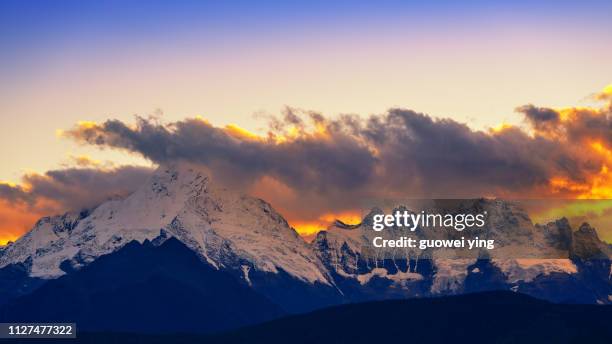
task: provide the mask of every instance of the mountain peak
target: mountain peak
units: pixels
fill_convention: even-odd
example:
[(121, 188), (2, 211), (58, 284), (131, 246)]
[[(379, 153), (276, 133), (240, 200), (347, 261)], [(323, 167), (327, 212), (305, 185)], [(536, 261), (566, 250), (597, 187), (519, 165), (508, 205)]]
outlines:
[(269, 204), (262, 200), (214, 186), (204, 169), (196, 165), (182, 162), (161, 165), (138, 190), (124, 199), (106, 201), (84, 217), (79, 214), (71, 214), (41, 219), (33, 229), (15, 243), (5, 249), (0, 257), (0, 267), (32, 259), (31, 276), (53, 278), (64, 274), (61, 267), (67, 260), (73, 268), (81, 268), (101, 256), (115, 251), (131, 241), (142, 243), (146, 240), (153, 241), (163, 233), (169, 237), (175, 237), (197, 253), (202, 259), (217, 269), (237, 269), (242, 271), (244, 280), (249, 280), (249, 272), (253, 270), (272, 273), (284, 272), (295, 278), (312, 283), (317, 282), (330, 284), (329, 279), (316, 255), (309, 249), (308, 245)]
[(607, 253), (608, 249), (606, 244), (599, 239), (597, 232), (589, 223), (583, 223), (573, 234), (573, 239), (571, 249), (571, 255), (576, 258), (585, 259), (608, 259)]

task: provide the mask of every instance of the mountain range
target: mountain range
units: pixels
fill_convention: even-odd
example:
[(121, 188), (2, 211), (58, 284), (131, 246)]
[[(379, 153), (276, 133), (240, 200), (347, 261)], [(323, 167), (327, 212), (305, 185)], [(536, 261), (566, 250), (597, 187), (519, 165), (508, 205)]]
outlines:
[[(431, 252), (396, 251), (379, 257), (366, 250), (373, 235), (371, 218), (381, 209), (373, 209), (360, 224), (348, 225), (339, 221), (317, 235), (311, 243), (305, 241), (271, 205), (262, 200), (216, 186), (200, 167), (182, 162), (160, 167), (138, 190), (126, 198), (110, 200), (92, 209), (40, 219), (30, 231), (18, 240), (0, 249), (0, 322), (29, 321), (76, 321), (84, 331), (120, 331), (146, 333), (210, 333), (244, 326), (336, 305), (378, 300), (444, 296), (494, 290), (517, 292), (553, 302), (591, 304), (612, 304), (612, 288), (609, 246), (598, 238), (596, 230), (585, 223), (574, 231), (565, 218), (543, 225), (533, 224), (526, 212), (510, 202), (483, 199), (469, 200), (463, 206), (469, 209), (484, 209), (495, 216), (483, 234), (505, 245), (507, 257), (450, 258)], [(546, 259), (528, 258), (531, 252), (549, 252), (556, 258)]]

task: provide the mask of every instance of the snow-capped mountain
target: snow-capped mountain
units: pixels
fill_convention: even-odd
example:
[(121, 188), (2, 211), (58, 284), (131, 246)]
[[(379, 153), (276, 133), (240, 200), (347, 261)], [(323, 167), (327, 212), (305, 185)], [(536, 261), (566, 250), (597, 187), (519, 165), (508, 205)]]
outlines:
[[(526, 212), (511, 202), (484, 199), (465, 201), (456, 211), (477, 213), (485, 210), (489, 215), (488, 225), (477, 233), (482, 239), (495, 239), (500, 246), (494, 254), (471, 257), (451, 257), (448, 250), (420, 251), (398, 249), (382, 253), (372, 249), (371, 242), (374, 236), (398, 237), (403, 229), (393, 228), (380, 232), (372, 231), (373, 216), (383, 211), (375, 208), (358, 225), (347, 225), (339, 221), (318, 235), (312, 243), (305, 242), (286, 221), (265, 201), (215, 186), (199, 167), (186, 163), (176, 163), (161, 167), (135, 192), (126, 198), (110, 200), (91, 210), (43, 218), (23, 237), (0, 250), (0, 276), (10, 276), (11, 283), (0, 281), (0, 304), (24, 295), (26, 301), (32, 293), (32, 304), (46, 298), (35, 294), (39, 286), (51, 294), (66, 287), (45, 287), (45, 281), (58, 280), (65, 284), (87, 285), (94, 276), (124, 276), (90, 271), (113, 264), (94, 264), (104, 257), (114, 257), (128, 247), (135, 261), (143, 262), (138, 255), (169, 251), (152, 249), (172, 240), (172, 250), (182, 252), (178, 245), (195, 254), (204, 266), (220, 273), (202, 272), (196, 267), (186, 275), (205, 276), (222, 279), (229, 290), (245, 290), (230, 283), (227, 276), (254, 293), (245, 299), (271, 306), (269, 314), (275, 314), (274, 306), (287, 312), (300, 312), (335, 304), (367, 300), (450, 294), (487, 290), (512, 290), (551, 300), (565, 302), (612, 303), (609, 246), (600, 241), (594, 229), (586, 225), (574, 232), (565, 218), (542, 226), (533, 224)], [(453, 230), (445, 234), (418, 230), (411, 235), (426, 239), (458, 236)], [(149, 279), (159, 272), (147, 265)], [(212, 296), (209, 291), (201, 291), (202, 295)], [(118, 259), (127, 265), (132, 260)], [(217, 295), (222, 299), (233, 295)], [(396, 210), (407, 210), (401, 206)]]
[(0, 258), (0, 268), (15, 263), (29, 262), (31, 277), (57, 278), (65, 273), (63, 265), (67, 263), (77, 269), (101, 256), (115, 251), (131, 241), (159, 240), (171, 236), (180, 240), (215, 268), (239, 269), (248, 283), (250, 270), (275, 273), (281, 270), (300, 281), (330, 285), (331, 281), (314, 253), (309, 246), (268, 203), (262, 200), (214, 187), (204, 173), (195, 166), (185, 163), (179, 163), (160, 167), (144, 185), (126, 199), (114, 200), (103, 203), (92, 211), (42, 218), (30, 232), (4, 249)]
[[(543, 225), (534, 225), (525, 211), (511, 202), (480, 199), (457, 205), (458, 209), (487, 212), (489, 220), (484, 228), (476, 233), (482, 239), (494, 239), (498, 247), (481, 257), (465, 258), (453, 255), (456, 251), (439, 249), (431, 251), (420, 251), (403, 248), (372, 251), (372, 237), (379, 236), (388, 239), (401, 237), (403, 229), (393, 227), (381, 232), (375, 232), (372, 228), (372, 217), (383, 211), (374, 208), (359, 225), (348, 225), (338, 222), (318, 234), (313, 243), (313, 247), (334, 278), (336, 285), (346, 293), (355, 296), (356, 300), (378, 298), (412, 297), (416, 295), (436, 295), (455, 294), (475, 290), (506, 289), (536, 294), (540, 297), (561, 301), (611, 303), (612, 285), (609, 274), (611, 267), (607, 245), (599, 240), (595, 231), (586, 224), (573, 234), (568, 220), (563, 219)], [(580, 288), (592, 289), (592, 278), (584, 279), (594, 268), (593, 258), (596, 258), (601, 290), (586, 297), (572, 299), (572, 293), (547, 294), (546, 287), (531, 287), (548, 278), (555, 278), (559, 288), (567, 281), (560, 281), (559, 276)], [(410, 235), (418, 239), (443, 238), (456, 239), (457, 233), (452, 231), (439, 233), (418, 230)], [(401, 206), (390, 213), (406, 210)]]

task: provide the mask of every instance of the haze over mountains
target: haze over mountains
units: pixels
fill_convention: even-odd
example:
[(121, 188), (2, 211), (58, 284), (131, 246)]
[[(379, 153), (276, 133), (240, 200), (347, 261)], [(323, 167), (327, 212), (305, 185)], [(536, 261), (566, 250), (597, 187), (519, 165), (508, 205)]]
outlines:
[(91, 210), (43, 218), (24, 237), (0, 250), (0, 321), (78, 320), (85, 329), (150, 332), (184, 331), (210, 332), (237, 327), (332, 305), (372, 300), (459, 294), (487, 290), (510, 290), (557, 302), (612, 304), (612, 290), (609, 247), (600, 241), (595, 230), (586, 223), (575, 231), (564, 218), (545, 225), (534, 225), (524, 211), (509, 203), (491, 200), (475, 200), (468, 206), (484, 208), (498, 215), (487, 230), (491, 237), (506, 243), (508, 248), (565, 253), (567, 258), (545, 259), (485, 259), (452, 259), (431, 253), (397, 252), (392, 256), (376, 257), (364, 250), (373, 235), (370, 214), (358, 225), (350, 226), (339, 222), (319, 234), (312, 243), (305, 242), (269, 204), (262, 200), (217, 187), (197, 166), (185, 163), (162, 165), (138, 190), (127, 198), (110, 200)]

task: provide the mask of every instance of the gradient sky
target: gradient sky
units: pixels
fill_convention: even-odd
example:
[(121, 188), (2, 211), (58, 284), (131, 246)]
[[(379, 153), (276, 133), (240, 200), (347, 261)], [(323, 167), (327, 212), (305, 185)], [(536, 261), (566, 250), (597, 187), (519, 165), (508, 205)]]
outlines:
[[(612, 193), (612, 136), (606, 128), (612, 128), (612, 48), (612, 1), (462, 1), (309, 1), (305, 3), (256, 1), (24, 1), (0, 0), (0, 237), (0, 244), (21, 235), (38, 217), (84, 205), (92, 206), (106, 197), (128, 193), (151, 170), (145, 169), (174, 157), (154, 154), (161, 136), (169, 149), (178, 143), (191, 158), (206, 160), (215, 153), (238, 173), (208, 166), (222, 176), (237, 177), (241, 170), (254, 172), (245, 178), (254, 181), (248, 191), (273, 202), (296, 227), (309, 234), (340, 214), (345, 218), (356, 217), (344, 194), (350, 188), (354, 199), (384, 195), (393, 182), (396, 193), (406, 193), (404, 176), (393, 173), (395, 164), (411, 172), (410, 179), (422, 187), (441, 188), (437, 196), (451, 197), (450, 192), (470, 190), (486, 196), (609, 198)], [(352, 129), (342, 118), (342, 114), (377, 115), (370, 124), (386, 126), (387, 132), (403, 141), (405, 132), (398, 131), (393, 120), (406, 119), (406, 130), (417, 128), (424, 137), (396, 148), (371, 140), (365, 127), (350, 135), (333, 131), (332, 127)], [(301, 131), (288, 122), (282, 123), (281, 140), (266, 140), (271, 116), (287, 113), (287, 106), (306, 119), (311, 109), (323, 114), (314, 131)], [(134, 122), (134, 115), (160, 117), (142, 123), (160, 136), (152, 137)], [(253, 171), (246, 161), (267, 159), (269, 170)], [(230, 145), (236, 141), (261, 155), (253, 157)], [(210, 136), (229, 140), (226, 148), (205, 140)], [(283, 169), (282, 162), (294, 158), (295, 175)], [(144, 147), (123, 146), (133, 138), (141, 139)], [(418, 159), (418, 167), (389, 158)], [(303, 181), (315, 177), (310, 181), (321, 189), (302, 188)], [(333, 163), (337, 173), (319, 174)], [(114, 131), (118, 126), (133, 137), (126, 138)], [(471, 150), (481, 151), (481, 160), (471, 155)], [(182, 132), (167, 122), (190, 129)], [(474, 160), (478, 175), (469, 166)], [(232, 124), (256, 134), (249, 135)], [(420, 151), (430, 151), (430, 159)], [(605, 237), (612, 240), (612, 230)]]
[(612, 24), (609, 17), (611, 2), (515, 1), (508, 3), (435, 1), (431, 2), (389, 1), (370, 2), (348, 1), (309, 1), (306, 5), (282, 2), (130, 1), (5, 1), (0, 2), (0, 131), (0, 180), (18, 182), (24, 171), (44, 172), (65, 162), (69, 155), (87, 154), (99, 160), (144, 164), (148, 162), (138, 157), (76, 145), (55, 135), (55, 130), (68, 128), (81, 120), (102, 121), (112, 117), (130, 122), (133, 115), (161, 113), (168, 122), (199, 114), (218, 126), (233, 123), (257, 132), (260, 124), (253, 113), (278, 113), (285, 105), (319, 111), (332, 117), (342, 113), (372, 114), (397, 106), (455, 119), (478, 129), (496, 126), (503, 122), (520, 124), (522, 118), (514, 113), (515, 106), (530, 103), (558, 107), (582, 103), (585, 97), (609, 83), (612, 75)]

